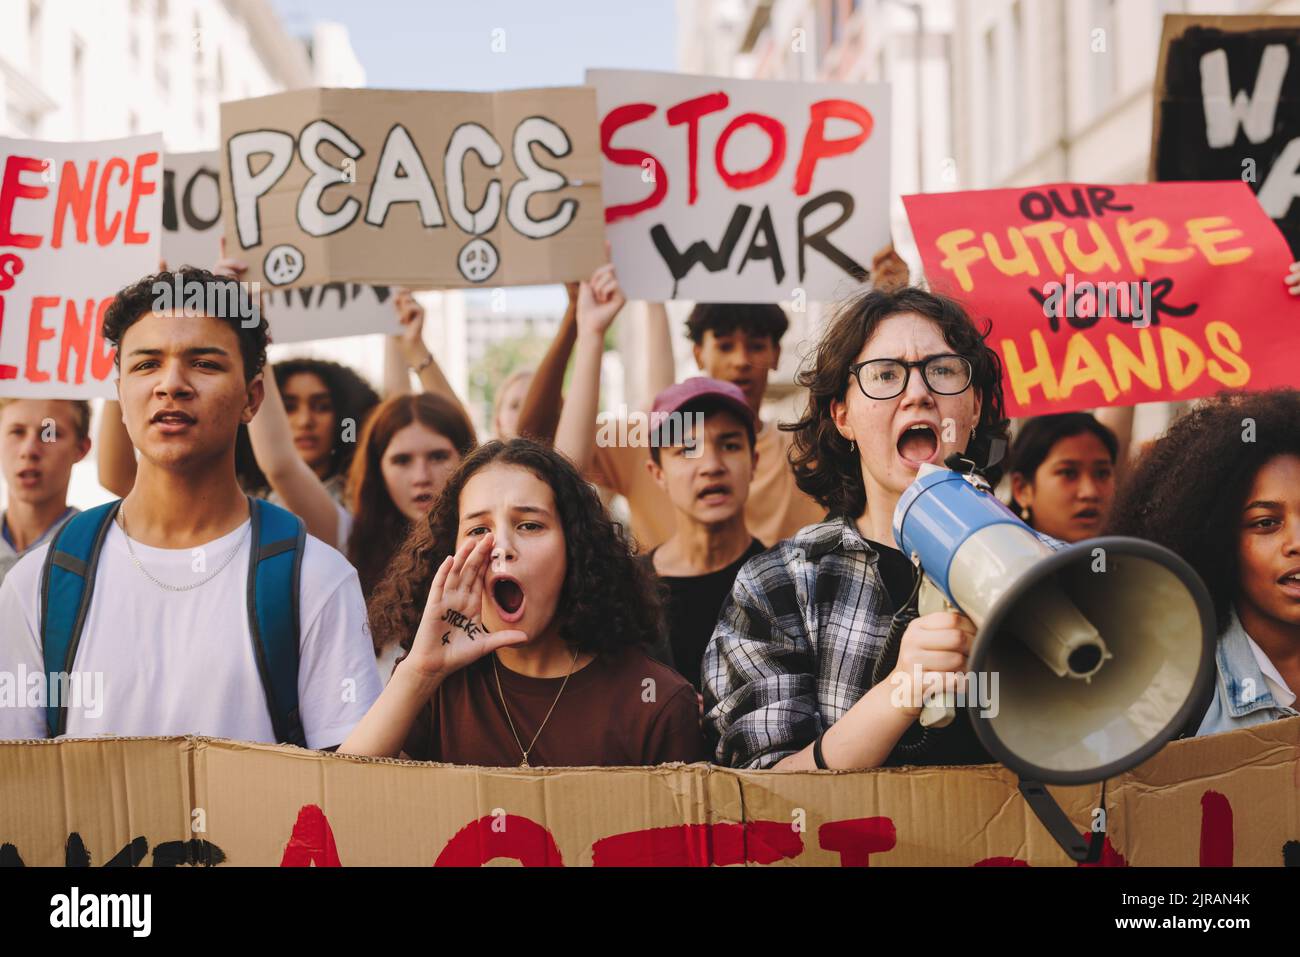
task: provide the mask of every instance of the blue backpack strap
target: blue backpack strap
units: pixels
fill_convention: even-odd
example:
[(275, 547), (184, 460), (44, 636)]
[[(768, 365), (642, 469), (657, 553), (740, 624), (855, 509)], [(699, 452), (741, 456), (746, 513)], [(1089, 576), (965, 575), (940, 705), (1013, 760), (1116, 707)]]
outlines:
[(47, 728), (50, 738), (66, 734), (67, 706), (61, 695), (55, 695), (58, 674), (71, 672), (92, 597), (98, 560), (106, 535), (121, 504), (121, 499), (76, 514), (56, 533), (48, 549), (42, 569), (40, 596), (41, 636), (47, 696)]
[(299, 710), (298, 683), (300, 637), (299, 624), (299, 589), (306, 532), (304, 523), (293, 513), (260, 499), (250, 498), (251, 538), (247, 606), (255, 657), (262, 680), (277, 741), (307, 747)]

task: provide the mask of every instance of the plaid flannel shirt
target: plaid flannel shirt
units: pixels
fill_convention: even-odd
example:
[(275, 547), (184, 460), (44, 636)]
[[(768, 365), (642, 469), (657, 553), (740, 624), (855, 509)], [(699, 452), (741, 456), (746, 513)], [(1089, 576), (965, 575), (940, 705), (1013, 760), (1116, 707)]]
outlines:
[(731, 767), (766, 768), (811, 744), (819, 732), (841, 718), (870, 688), (871, 672), (888, 636), (892, 616), (891, 605), (877, 568), (878, 556), (850, 520), (836, 519), (807, 527), (747, 562), (739, 573), (704, 656), (703, 669), (706, 732), (717, 742), (715, 760)]

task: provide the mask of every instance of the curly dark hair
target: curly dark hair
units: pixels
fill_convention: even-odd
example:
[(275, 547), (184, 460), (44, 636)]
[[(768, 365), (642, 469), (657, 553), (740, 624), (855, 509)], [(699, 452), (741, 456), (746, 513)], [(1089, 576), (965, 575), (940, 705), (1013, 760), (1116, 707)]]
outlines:
[[(1289, 389), (1250, 394), (1222, 394), (1193, 408), (1172, 423), (1165, 435), (1150, 446), (1122, 481), (1106, 533), (1147, 539), (1170, 549), (1189, 563), (1206, 584), (1214, 604), (1219, 631), (1225, 629), (1239, 585), (1238, 546), (1241, 512), (1249, 488), (1260, 468), (1279, 455), (1300, 455), (1300, 392)], [(1253, 423), (1253, 441), (1245, 441), (1244, 432)]]
[(760, 336), (765, 335), (770, 337), (774, 346), (778, 346), (789, 325), (789, 321), (782, 309), (777, 304), (733, 303), (701, 303), (694, 306), (686, 322), (686, 332), (696, 345), (702, 344), (705, 331), (712, 331), (716, 337), (730, 334), (738, 329), (748, 335)]
[(623, 527), (610, 518), (594, 489), (562, 454), (527, 439), (488, 442), (469, 455), (451, 477), (425, 522), (415, 525), (371, 596), (368, 605), (373, 638), (377, 651), (396, 641), (408, 650), (421, 619), (434, 572), (456, 549), (460, 495), (470, 477), (492, 463), (525, 467), (553, 490), (565, 539), (567, 570), (556, 611), (559, 635), (572, 649), (611, 657), (628, 647), (653, 645), (662, 631), (662, 607), (652, 576), (634, 557)]
[[(335, 433), (329, 477), (347, 473), (359, 444), (356, 439), (370, 413), (380, 402), (380, 396), (363, 377), (350, 367), (334, 361), (304, 357), (295, 357), (273, 364), (272, 371), (282, 392), (291, 376), (302, 373), (312, 374), (321, 379), (330, 395), (335, 417)], [(246, 427), (241, 424), (236, 441), (236, 470), (241, 486), (248, 491), (264, 490), (270, 486), (256, 461)], [(341, 438), (341, 425), (350, 420), (354, 440), (344, 442)]]
[(886, 318), (903, 313), (915, 313), (936, 323), (949, 346), (972, 364), (972, 384), (983, 400), (976, 436), (965, 451), (982, 469), (995, 486), (1003, 473), (999, 463), (1007, 442), (1009, 421), (1005, 418), (1000, 358), (986, 342), (992, 323), (981, 332), (957, 300), (914, 287), (905, 287), (892, 291), (872, 290), (857, 294), (840, 306), (818, 343), (812, 366), (800, 372), (796, 382), (809, 390), (807, 411), (799, 421), (779, 427), (794, 434), (791, 460), (798, 487), (828, 509), (831, 515), (856, 518), (864, 513), (867, 502), (860, 458), (835, 426), (830, 403), (844, 400), (852, 377), (849, 368), (878, 327)]
[[(208, 270), (193, 266), (184, 266), (174, 272), (163, 272), (147, 276), (120, 290), (105, 312), (102, 328), (103, 339), (117, 350), (127, 329), (156, 308), (182, 309), (185, 302), (173, 303), (178, 282), (183, 295), (187, 296), (192, 283), (199, 283), (206, 292), (205, 305), (214, 305), (211, 318), (224, 320), (238, 336), (246, 383), (263, 370), (270, 338), (267, 320), (259, 307), (256, 312), (257, 323), (246, 325), (256, 301), (240, 281), (216, 275)], [(120, 369), (120, 348), (115, 357), (115, 363)], [(158, 306), (160, 299), (165, 299), (167, 306)]]

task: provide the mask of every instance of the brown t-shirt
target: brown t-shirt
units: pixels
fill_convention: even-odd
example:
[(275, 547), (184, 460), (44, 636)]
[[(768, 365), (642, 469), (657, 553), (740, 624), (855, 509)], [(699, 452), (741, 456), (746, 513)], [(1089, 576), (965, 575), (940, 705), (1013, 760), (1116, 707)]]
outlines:
[[(597, 658), (572, 675), (528, 758), (531, 767), (639, 766), (678, 761), (689, 762), (706, 760), (695, 690), (684, 678), (638, 649), (626, 649), (611, 659)], [(493, 655), (488, 655), (445, 680), (419, 715), (403, 749), (413, 759), (479, 766), (515, 767), (523, 757), (502, 707), (493, 672)], [(565, 678), (534, 678), (519, 674), (498, 663), (501, 688), (520, 741), (527, 747), (550, 709)]]
[[(758, 459), (745, 509), (746, 527), (767, 547), (793, 535), (801, 528), (824, 521), (826, 510), (798, 489), (787, 457), (793, 441), (792, 433), (780, 431), (773, 422), (756, 441)], [(625, 496), (628, 502), (632, 534), (643, 552), (657, 547), (673, 535), (675, 521), (675, 510), (669, 497), (655, 482), (648, 471), (649, 448), (646, 444), (602, 445), (598, 439), (588, 478), (591, 482)], [(638, 431), (629, 427), (620, 434), (612, 425), (607, 427), (610, 435), (639, 436)]]

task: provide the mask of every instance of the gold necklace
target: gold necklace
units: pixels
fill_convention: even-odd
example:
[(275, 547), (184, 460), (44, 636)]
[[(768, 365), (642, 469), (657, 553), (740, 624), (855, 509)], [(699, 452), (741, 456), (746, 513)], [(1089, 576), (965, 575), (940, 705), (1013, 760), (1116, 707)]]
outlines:
[(515, 728), (507, 706), (505, 700), (500, 680), (496, 653), (492, 657), (494, 673), (499, 697), (513, 735), (522, 753), (522, 759), (519, 767), (525, 768), (530, 767), (528, 757), (564, 691), (576, 665), (578, 652), (575, 648), (569, 671), (556, 697), (528, 747), (524, 748)]

